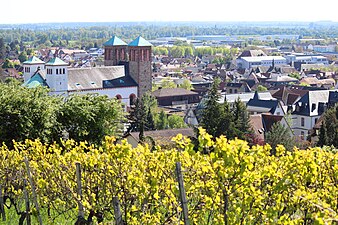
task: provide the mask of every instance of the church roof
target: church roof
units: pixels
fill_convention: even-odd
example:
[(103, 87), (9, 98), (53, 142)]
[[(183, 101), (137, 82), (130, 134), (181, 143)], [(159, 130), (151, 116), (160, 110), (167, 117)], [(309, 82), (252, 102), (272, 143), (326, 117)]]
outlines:
[(44, 86), (48, 87), (48, 84), (47, 84), (45, 79), (44, 76), (43, 72), (40, 70), (38, 70), (29, 80), (25, 82), (22, 86), (29, 88), (34, 88), (40, 86)]
[(92, 89), (96, 89), (107, 88), (106, 81), (110, 81), (115, 79), (124, 77), (125, 73), (124, 66), (111, 66), (107, 67), (103, 67), (83, 68), (76, 68), (68, 69), (68, 91), (74, 91)]
[(134, 40), (131, 42), (130, 42), (128, 46), (151, 46), (153, 45), (142, 37), (140, 36), (138, 37)]
[(24, 64), (44, 64), (45, 62), (41, 60), (37, 57), (35, 56), (33, 56), (31, 57), (26, 61), (22, 63)]
[(46, 66), (68, 66), (68, 63), (67, 63), (63, 61), (59, 58), (57, 57), (55, 57), (51, 59), (46, 63)]
[(111, 36), (113, 37), (102, 45), (106, 46), (125, 46), (128, 44), (126, 43), (119, 38), (114, 35), (115, 36)]

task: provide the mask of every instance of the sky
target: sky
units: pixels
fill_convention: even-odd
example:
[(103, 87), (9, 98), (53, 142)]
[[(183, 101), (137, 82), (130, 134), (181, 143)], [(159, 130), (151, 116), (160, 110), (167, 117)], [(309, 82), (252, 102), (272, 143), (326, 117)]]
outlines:
[(53, 1), (39, 0), (27, 1), (29, 0), (5, 0), (6, 3), (1, 3), (0, 20), (0, 24), (28, 23), (69, 22), (121, 22), (150, 21), (154, 22), (161, 21), (246, 21), (301, 21), (312, 22), (326, 20), (338, 22), (337, 4), (336, 0), (307, 1), (301, 0), (193, 0), (130, 0), (96, 0), (92, 1), (82, 0), (57, 0)]

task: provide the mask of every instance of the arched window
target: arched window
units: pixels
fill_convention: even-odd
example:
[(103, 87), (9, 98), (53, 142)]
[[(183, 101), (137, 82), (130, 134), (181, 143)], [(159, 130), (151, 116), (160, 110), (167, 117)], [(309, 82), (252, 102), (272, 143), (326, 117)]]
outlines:
[(130, 106), (135, 104), (136, 96), (135, 94), (130, 94), (129, 99), (129, 104)]

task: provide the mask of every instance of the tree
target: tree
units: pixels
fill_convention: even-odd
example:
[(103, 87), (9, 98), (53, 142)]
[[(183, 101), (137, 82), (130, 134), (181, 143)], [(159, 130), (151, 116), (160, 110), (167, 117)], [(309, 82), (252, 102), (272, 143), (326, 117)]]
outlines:
[(11, 60), (10, 61), (7, 57), (2, 66), (2, 68), (6, 69), (7, 68), (14, 68), (14, 64)]
[(260, 92), (264, 92), (268, 90), (265, 86), (261, 85), (258, 85), (257, 87), (257, 91)]
[(218, 79), (215, 79), (211, 88), (208, 93), (202, 113), (200, 124), (206, 131), (214, 137), (217, 137), (221, 135), (220, 129), (222, 122), (222, 118), (224, 118), (223, 113), (224, 111), (221, 104), (218, 102), (220, 98), (220, 94), (218, 90), (220, 83), (220, 79), (216, 78)]
[(178, 128), (183, 128), (187, 127), (187, 126), (184, 121), (183, 117), (174, 114), (174, 115), (169, 116), (168, 118), (168, 122), (169, 128), (173, 129)]
[(338, 147), (338, 105), (335, 106), (330, 108), (324, 113), (322, 123), (320, 130), (319, 137), (318, 145), (321, 146), (327, 145), (329, 146), (334, 145), (332, 146)]
[(26, 51), (22, 51), (19, 55), (18, 58), (21, 63), (22, 63), (28, 60), (28, 57)]
[(233, 109), (232, 109), (234, 120), (234, 125), (236, 133), (235, 135), (240, 139), (244, 140), (248, 140), (248, 139), (253, 133), (252, 127), (251, 127), (250, 123), (250, 119), (249, 114), (247, 110), (246, 105), (238, 98), (234, 103)]
[(176, 58), (180, 58), (185, 56), (185, 47), (179, 46), (173, 46), (170, 50), (170, 54), (171, 56)]
[(277, 122), (273, 124), (271, 130), (266, 133), (266, 137), (265, 138), (267, 143), (272, 147), (271, 153), (274, 155), (276, 153), (276, 149), (277, 145), (284, 145), (284, 147), (288, 150), (292, 150), (294, 145), (294, 139), (289, 130), (281, 122)]
[(167, 78), (162, 79), (161, 83), (161, 87), (164, 88), (176, 88), (177, 86), (170, 77), (165, 77)]
[(94, 94), (78, 95), (74, 94), (67, 97), (64, 102), (57, 116), (58, 121), (60, 124), (61, 128), (58, 132), (66, 132), (69, 138), (79, 141), (87, 141), (94, 144), (99, 144), (106, 135), (120, 136), (122, 134), (123, 130), (124, 112), (120, 102), (115, 99), (109, 99), (107, 96)]
[(0, 38), (0, 59), (4, 59), (5, 58), (6, 48), (3, 38)]
[(193, 88), (191, 83), (190, 80), (186, 79), (184, 79), (182, 83), (182, 84), (179, 85), (180, 88), (183, 88), (187, 90), (191, 90)]
[(158, 117), (156, 124), (156, 129), (160, 130), (167, 129), (169, 128), (169, 124), (167, 115), (165, 114), (164, 110), (161, 110)]
[(9, 82), (7, 83), (0, 84), (0, 142), (10, 146), (12, 145), (12, 140), (19, 141), (23, 141), (26, 139), (35, 139), (39, 138), (41, 141), (49, 143), (53, 140), (55, 130), (58, 130), (59, 126), (56, 117), (56, 113), (60, 108), (62, 102), (60, 98), (55, 96), (50, 96), (48, 89), (40, 87), (32, 89), (28, 89), (14, 82)]

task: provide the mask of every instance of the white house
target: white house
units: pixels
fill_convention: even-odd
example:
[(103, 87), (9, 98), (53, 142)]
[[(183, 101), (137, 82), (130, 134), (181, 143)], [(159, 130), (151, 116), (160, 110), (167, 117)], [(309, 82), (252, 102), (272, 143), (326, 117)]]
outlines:
[(318, 55), (296, 55), (290, 54), (292, 55), (286, 55), (285, 57), (287, 61), (288, 65), (289, 64), (293, 63), (298, 62), (306, 64), (323, 64), (327, 65), (328, 63), (328, 61), (326, 57)]
[(237, 67), (243, 69), (249, 69), (254, 67), (263, 66), (268, 66), (283, 65), (287, 65), (287, 61), (284, 57), (280, 56), (258, 56), (256, 57), (242, 57), (236, 60), (237, 64)]
[(332, 91), (338, 91), (336, 90), (320, 90), (316, 91), (310, 91), (302, 97), (295, 103), (296, 107), (291, 116), (292, 122), (291, 126), (295, 136), (297, 136), (304, 140), (306, 140), (308, 136), (309, 132), (314, 126), (317, 122), (321, 115), (321, 114), (325, 112), (329, 98), (329, 93)]

